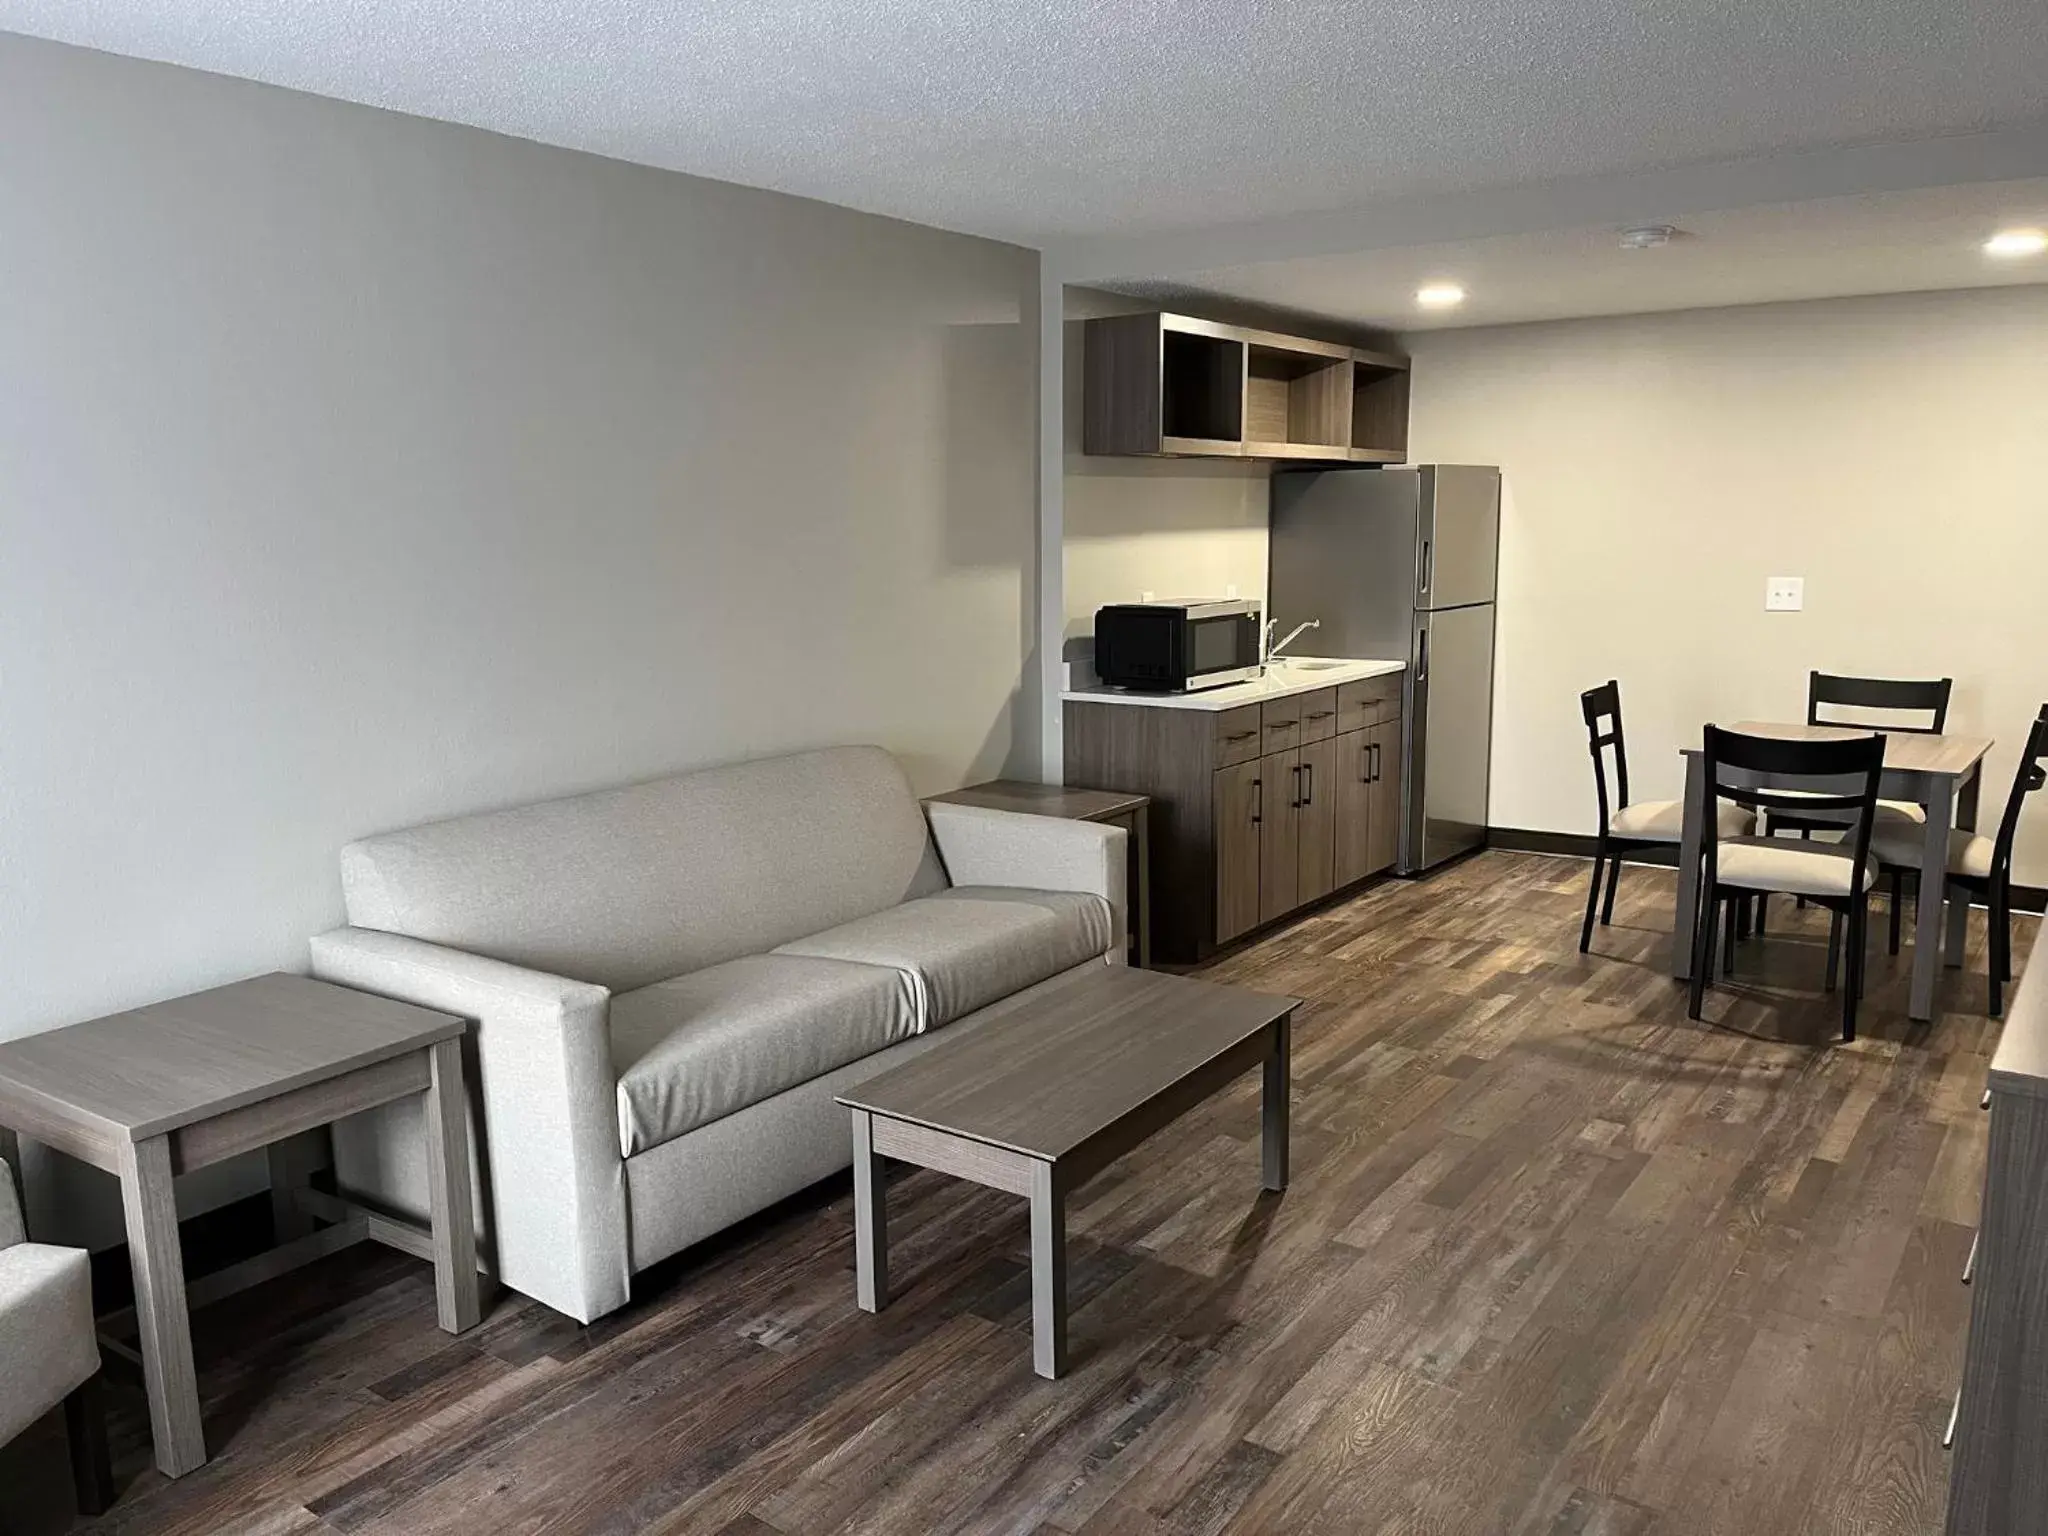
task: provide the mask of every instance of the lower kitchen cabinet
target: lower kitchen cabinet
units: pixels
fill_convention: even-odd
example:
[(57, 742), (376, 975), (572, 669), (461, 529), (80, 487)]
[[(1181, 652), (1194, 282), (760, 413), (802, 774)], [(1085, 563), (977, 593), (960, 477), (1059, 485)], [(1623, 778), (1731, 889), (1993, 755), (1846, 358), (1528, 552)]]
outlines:
[(1338, 739), (1332, 738), (1304, 745), (1300, 750), (1297, 823), (1297, 865), (1294, 905), (1302, 905), (1329, 895), (1335, 888), (1335, 816)]
[(1271, 922), (1297, 905), (1301, 817), (1301, 756), (1299, 748), (1263, 756), (1259, 761), (1263, 800), (1259, 809), (1260, 875), (1260, 920)]
[(1397, 855), (1400, 811), (1401, 678), (1393, 675), (1221, 711), (1070, 700), (1066, 703), (1065, 776), (1069, 785), (1143, 793), (1151, 797), (1153, 953), (1165, 963), (1190, 963), (1325, 896), (1392, 867)]
[[(1228, 942), (1260, 925), (1261, 856), (1259, 799), (1263, 792), (1261, 762), (1257, 758), (1217, 770), (1214, 775), (1215, 938), (1218, 943)], [(1159, 935), (1155, 924), (1154, 941), (1156, 954)]]

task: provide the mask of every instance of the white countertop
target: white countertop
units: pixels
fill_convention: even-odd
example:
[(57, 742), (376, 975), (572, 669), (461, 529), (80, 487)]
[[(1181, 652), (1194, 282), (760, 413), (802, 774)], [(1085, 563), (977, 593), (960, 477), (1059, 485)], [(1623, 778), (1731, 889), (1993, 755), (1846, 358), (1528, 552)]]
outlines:
[(1127, 704), (1160, 708), (1220, 711), (1308, 692), (1364, 679), (1402, 672), (1406, 667), (1403, 661), (1323, 658), (1283, 658), (1258, 680), (1205, 689), (1188, 693), (1162, 693), (1114, 688), (1103, 684), (1065, 691), (1061, 698), (1066, 701)]

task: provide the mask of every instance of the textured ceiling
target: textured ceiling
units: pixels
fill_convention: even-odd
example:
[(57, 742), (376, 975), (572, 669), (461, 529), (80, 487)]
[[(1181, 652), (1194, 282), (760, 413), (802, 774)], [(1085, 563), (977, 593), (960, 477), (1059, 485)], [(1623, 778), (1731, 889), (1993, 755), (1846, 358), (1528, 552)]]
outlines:
[(1140, 233), (1348, 206), (1387, 196), (1450, 193), (1850, 142), (1892, 140), (2012, 126), (2048, 115), (2048, 3), (2037, 0), (1300, 0), (1296, 3), (1057, 0), (710, 0), (665, 5), (627, 0), (313, 0), (0, 0), (0, 28), (221, 72), (1027, 243)]
[[(1107, 285), (1125, 293), (1196, 309), (1219, 297), (1347, 324), (1402, 331), (1866, 294), (2048, 282), (2048, 255), (2016, 260), (1986, 257), (1981, 242), (2001, 227), (2048, 227), (2048, 179), (1956, 186), (1742, 209), (1685, 218), (1681, 237), (1661, 249), (1625, 251), (1612, 227), (1555, 231), (1210, 269), (1163, 282), (1135, 281)], [(1424, 311), (1413, 300), (1419, 286), (1452, 281), (1467, 290), (1466, 301), (1452, 310)]]

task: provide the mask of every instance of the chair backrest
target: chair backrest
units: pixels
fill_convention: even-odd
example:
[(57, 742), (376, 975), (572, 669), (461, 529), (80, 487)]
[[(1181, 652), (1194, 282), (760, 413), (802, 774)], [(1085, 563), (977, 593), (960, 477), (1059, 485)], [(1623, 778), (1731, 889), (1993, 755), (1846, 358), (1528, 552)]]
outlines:
[(2048, 759), (2048, 704), (2043, 704), (2032, 725), (2023, 748), (2014, 783), (1995, 834), (1992, 867), (1994, 880), (2009, 878), (2011, 855), (2018, 821), (2027, 796), (2048, 784), (2048, 767), (2044, 767), (2044, 759)]
[[(1614, 810), (1629, 805), (1629, 789), (1618, 682), (1611, 679), (1603, 685), (1583, 692), (1581, 696), (1582, 712), (1589, 734), (1589, 748), (1594, 768), (1600, 834), (1605, 836)], [(1611, 805), (1605, 751), (1611, 747), (1614, 760), (1614, 785), (1618, 797)]]
[[(1840, 676), (1813, 671), (1809, 678), (1807, 723), (1869, 727), (1877, 730), (1937, 734), (1943, 731), (1952, 688), (1952, 679), (1924, 680), (1894, 680)], [(1927, 716), (1925, 723), (1868, 718), (1873, 712), (1891, 715), (1914, 714)]]
[[(1883, 734), (1815, 740), (1747, 735), (1708, 725), (1704, 734), (1704, 767), (1710, 794), (1756, 810), (1806, 816), (1817, 811), (1842, 815), (1847, 835), (1843, 843), (1854, 863), (1852, 890), (1859, 889), (1867, 857), (1884, 762), (1885, 742)], [(1710, 879), (1716, 865), (1717, 839), (1705, 838), (1705, 859)], [(1759, 786), (1759, 775), (1800, 782)]]

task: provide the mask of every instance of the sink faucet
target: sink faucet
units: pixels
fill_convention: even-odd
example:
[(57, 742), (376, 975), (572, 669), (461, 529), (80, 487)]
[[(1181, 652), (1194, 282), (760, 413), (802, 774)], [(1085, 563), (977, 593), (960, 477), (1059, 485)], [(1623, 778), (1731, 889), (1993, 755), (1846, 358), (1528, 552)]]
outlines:
[(1279, 658), (1279, 653), (1298, 638), (1305, 631), (1320, 628), (1320, 618), (1312, 618), (1298, 625), (1276, 644), (1272, 640), (1273, 631), (1277, 628), (1277, 621), (1268, 621), (1265, 628), (1266, 651), (1265, 660), (1268, 664)]

